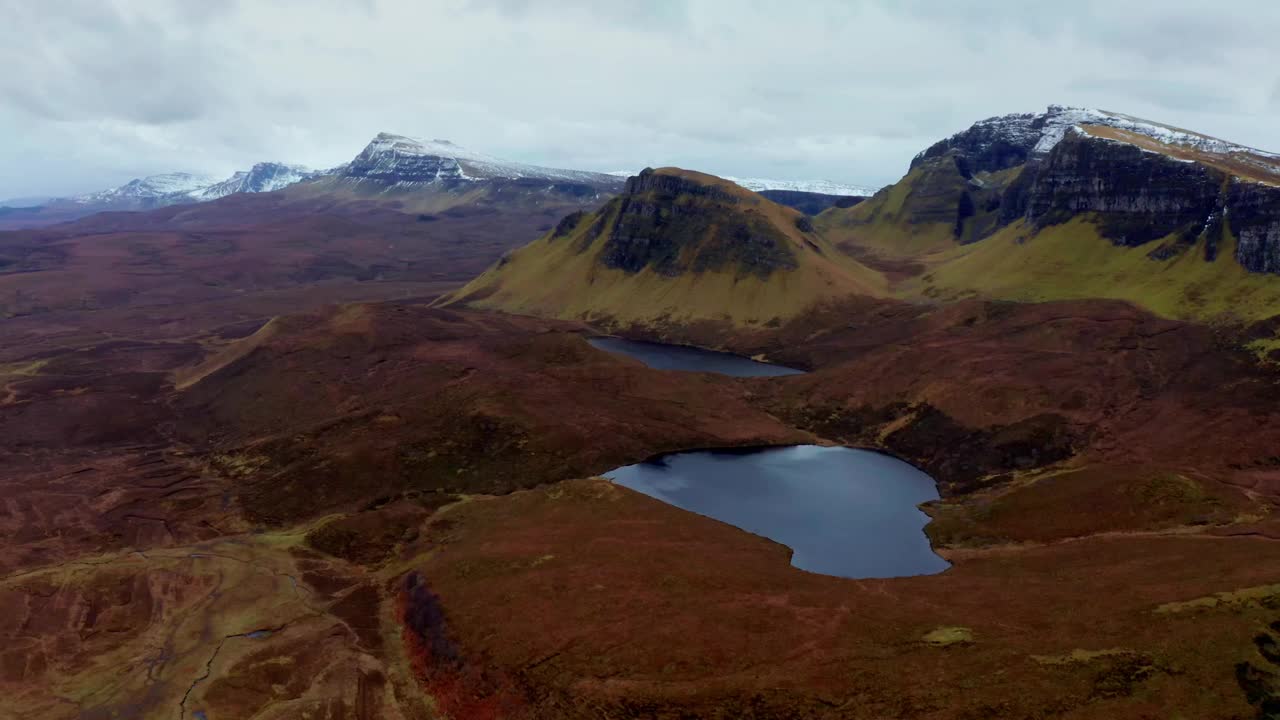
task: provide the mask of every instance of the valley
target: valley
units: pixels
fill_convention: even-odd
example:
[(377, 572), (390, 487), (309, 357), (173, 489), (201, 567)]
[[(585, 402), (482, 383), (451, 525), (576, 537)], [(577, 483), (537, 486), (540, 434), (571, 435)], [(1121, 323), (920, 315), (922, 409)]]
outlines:
[(991, 118), (923, 151), (900, 181), (857, 203), (765, 196), (718, 177), (667, 166), (625, 178), (501, 162), (448, 144), (380, 134), (344, 171), (274, 189), (0, 234), (0, 529), (0, 684), (13, 717), (484, 720), (500, 718), (1264, 718), (1280, 689), (1274, 637), (1280, 633), (1280, 378), (1274, 206), (1268, 154), (1127, 116), (1051, 106), (1046, 113)]

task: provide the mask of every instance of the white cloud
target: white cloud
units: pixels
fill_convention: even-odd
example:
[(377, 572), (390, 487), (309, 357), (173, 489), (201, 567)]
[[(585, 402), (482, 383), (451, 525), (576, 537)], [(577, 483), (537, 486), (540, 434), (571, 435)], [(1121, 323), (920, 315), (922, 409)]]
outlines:
[(1059, 103), (1097, 106), (1141, 115), (1271, 149), (1280, 149), (1273, 99), (1280, 57), (1267, 31), (1280, 25), (1280, 4), (1265, 0), (1218, 4), (1165, 0), (1154, 17), (1149, 3), (1091, 0), (1068, 3), (810, 0), (788, 3), (747, 0), (630, 1), (400, 0), (191, 3), (181, 0), (0, 0), (0, 168), (0, 197), (62, 193), (111, 185), (141, 174), (177, 169), (221, 173), (269, 158), (326, 167), (347, 160), (379, 129), (449, 139), (485, 152), (528, 162), (608, 170), (673, 164), (731, 175), (829, 179), (859, 183), (891, 182), (922, 147), (983, 117)]

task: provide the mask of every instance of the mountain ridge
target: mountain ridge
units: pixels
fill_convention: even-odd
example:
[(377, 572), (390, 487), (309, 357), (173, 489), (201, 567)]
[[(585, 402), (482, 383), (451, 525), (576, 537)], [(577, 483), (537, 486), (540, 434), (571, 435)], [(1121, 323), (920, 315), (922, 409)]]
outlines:
[[(1280, 156), (1190, 131), (1117, 113), (1051, 105), (1046, 112), (1008, 115), (982, 120), (915, 155), (904, 178), (854, 208), (827, 210), (816, 222), (843, 250), (864, 259), (913, 263), (912, 276), (898, 286), (899, 296), (932, 301), (974, 295), (1020, 300), (1050, 300), (1095, 296), (1128, 300), (1174, 318), (1248, 321), (1266, 316), (1280, 299), (1280, 289), (1252, 276), (1280, 273)], [(1162, 289), (1151, 284), (1154, 277), (1171, 286)], [(1003, 276), (983, 268), (1005, 267)]]

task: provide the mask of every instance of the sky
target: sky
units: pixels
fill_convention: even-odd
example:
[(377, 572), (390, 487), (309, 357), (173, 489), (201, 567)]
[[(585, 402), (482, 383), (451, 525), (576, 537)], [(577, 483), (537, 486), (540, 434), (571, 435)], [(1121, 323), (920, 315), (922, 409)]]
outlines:
[(1070, 3), (996, 0), (115, 0), (0, 0), (0, 198), (58, 196), (107, 188), (150, 173), (185, 171), (223, 176), (267, 159), (327, 168), (350, 160), (379, 131), (450, 140), (470, 149), (522, 162), (607, 171), (674, 165), (725, 175), (886, 185), (902, 175), (914, 153), (982, 118), (1064, 104), (1124, 112), (1280, 152), (1280, 1), (1161, 1), (1079, 0)]

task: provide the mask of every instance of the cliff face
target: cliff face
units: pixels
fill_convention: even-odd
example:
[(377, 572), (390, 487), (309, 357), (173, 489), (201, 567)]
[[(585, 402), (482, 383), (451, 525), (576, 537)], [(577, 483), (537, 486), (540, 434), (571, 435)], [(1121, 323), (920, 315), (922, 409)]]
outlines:
[(1033, 169), (1033, 181), (1026, 198), (1024, 217), (1039, 226), (1064, 222), (1081, 213), (1097, 214), (1102, 235), (1120, 246), (1138, 246), (1180, 231), (1197, 234), (1221, 203), (1221, 189), (1226, 178), (1223, 173), (1208, 166), (1167, 157), (1133, 146), (1072, 133), (1056, 146), (1045, 161)]
[(1029, 160), (1053, 109), (1048, 114), (1017, 114), (988, 119), (975, 124), (966, 130), (936, 143), (915, 157), (910, 165), (913, 169), (931, 160), (951, 154), (964, 158), (971, 172), (996, 172), (1024, 164)]
[[(918, 154), (900, 187), (875, 197), (857, 214), (852, 226), (887, 220), (898, 225), (901, 234), (919, 233), (918, 227), (950, 228), (951, 241), (963, 244), (979, 241), (1016, 222), (1023, 221), (1034, 231), (1087, 216), (1101, 236), (1121, 247), (1137, 247), (1173, 236), (1181, 246), (1205, 240), (1205, 260), (1214, 261), (1228, 230), (1236, 241), (1234, 259), (1252, 273), (1280, 273), (1280, 156), (1235, 145), (1206, 136), (1117, 114), (1052, 106), (1046, 113), (1003, 116), (984, 120)], [(1168, 244), (1150, 251), (1154, 260), (1166, 260), (1177, 254)]]
[(786, 235), (763, 216), (740, 211), (741, 198), (723, 187), (647, 169), (628, 180), (623, 195), (610, 202), (602, 212), (609, 232), (600, 261), (607, 267), (635, 274), (650, 267), (663, 276), (674, 277), (691, 271), (697, 273), (729, 270), (766, 279), (775, 271), (795, 269), (797, 261)]
[(1229, 227), (1237, 239), (1235, 259), (1250, 272), (1280, 273), (1280, 187), (1235, 180), (1227, 186), (1225, 211)]

